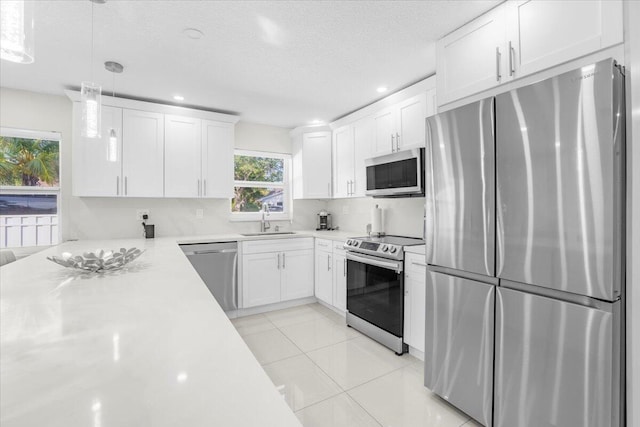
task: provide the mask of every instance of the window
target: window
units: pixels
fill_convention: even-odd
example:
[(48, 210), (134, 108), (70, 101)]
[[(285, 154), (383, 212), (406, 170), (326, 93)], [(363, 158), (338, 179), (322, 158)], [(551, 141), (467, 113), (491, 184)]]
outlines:
[(60, 185), (60, 167), (59, 156), (60, 134), (51, 132), (39, 132), (5, 128), (0, 128), (0, 248), (11, 248), (54, 245), (58, 243), (60, 234), (59, 225)]
[(262, 216), (261, 210), (265, 204), (268, 208), (270, 220), (289, 220), (291, 209), (289, 172), (290, 168), (290, 156), (283, 154), (257, 152), (240, 150), (236, 150), (234, 158), (234, 196), (231, 202), (232, 219), (239, 220), (259, 220)]

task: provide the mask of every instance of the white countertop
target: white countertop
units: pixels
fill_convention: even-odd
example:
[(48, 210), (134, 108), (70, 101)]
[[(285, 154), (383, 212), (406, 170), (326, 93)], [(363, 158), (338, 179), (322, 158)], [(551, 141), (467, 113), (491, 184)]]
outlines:
[[(2, 267), (0, 273), (0, 423), (3, 427), (24, 426), (119, 426), (301, 426), (298, 421), (177, 245), (177, 241), (212, 241), (246, 239), (235, 235), (171, 238), (68, 242)], [(46, 260), (46, 256), (66, 252), (79, 253), (97, 248), (114, 249), (136, 246), (147, 251), (123, 271), (96, 275), (76, 273)]]

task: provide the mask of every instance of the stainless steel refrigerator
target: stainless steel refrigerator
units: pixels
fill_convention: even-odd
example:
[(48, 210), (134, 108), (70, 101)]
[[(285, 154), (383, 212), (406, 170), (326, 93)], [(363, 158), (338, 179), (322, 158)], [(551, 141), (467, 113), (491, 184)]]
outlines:
[(624, 334), (624, 88), (623, 74), (613, 60), (606, 60), (426, 119), (430, 170), (428, 174), (428, 261), (425, 366), (425, 385), (486, 426), (622, 426)]

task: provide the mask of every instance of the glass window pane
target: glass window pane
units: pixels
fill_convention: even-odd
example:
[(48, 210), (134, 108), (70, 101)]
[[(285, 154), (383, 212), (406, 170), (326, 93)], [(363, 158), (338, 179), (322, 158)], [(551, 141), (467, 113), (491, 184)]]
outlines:
[(14, 195), (0, 194), (0, 215), (4, 216), (25, 215), (34, 215), (57, 214), (57, 195), (53, 194), (43, 195), (22, 195), (12, 194)]
[(235, 155), (235, 181), (242, 181), (269, 182), (283, 182), (284, 170), (284, 160), (279, 158), (260, 157)]
[(270, 212), (284, 212), (284, 190), (280, 188), (238, 187), (234, 187), (234, 197), (231, 202), (232, 206), (232, 212), (256, 212), (260, 211), (263, 204), (267, 204)]
[(7, 186), (24, 186), (59, 187), (59, 142), (37, 139), (0, 136), (0, 185)]

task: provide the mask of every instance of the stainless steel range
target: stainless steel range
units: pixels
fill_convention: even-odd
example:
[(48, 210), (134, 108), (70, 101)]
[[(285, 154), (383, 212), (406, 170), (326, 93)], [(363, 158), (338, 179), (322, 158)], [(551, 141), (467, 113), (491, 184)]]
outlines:
[(383, 236), (381, 237), (357, 237), (348, 239), (344, 245), (347, 252), (347, 324), (393, 350), (399, 355), (407, 351), (407, 346), (403, 341), (404, 297), (404, 247), (425, 244), (423, 239), (397, 236)]

